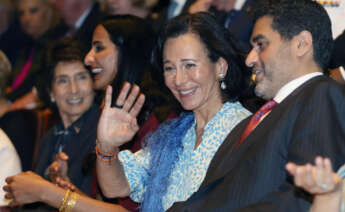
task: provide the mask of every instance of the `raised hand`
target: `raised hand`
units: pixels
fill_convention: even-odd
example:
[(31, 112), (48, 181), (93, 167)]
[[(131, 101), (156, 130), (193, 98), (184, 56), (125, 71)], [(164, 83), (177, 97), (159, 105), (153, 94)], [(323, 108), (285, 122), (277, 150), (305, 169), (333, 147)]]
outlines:
[(111, 108), (112, 96), (112, 87), (110, 86), (107, 87), (104, 106), (98, 125), (97, 134), (97, 138), (102, 151), (109, 152), (113, 152), (114, 148), (118, 147), (132, 139), (138, 130), (139, 128), (136, 117), (139, 113), (143, 105), (145, 100), (145, 95), (141, 94), (138, 86), (136, 85), (131, 86), (129, 83), (125, 83), (116, 101), (116, 106)]
[(294, 181), (296, 185), (302, 188), (312, 194), (327, 194), (332, 193), (341, 192), (342, 188), (342, 179), (338, 175), (333, 172), (331, 163), (328, 158), (317, 157), (315, 160), (315, 166), (308, 164), (300, 166), (293, 163), (288, 163), (286, 166), (287, 171), (294, 177)]

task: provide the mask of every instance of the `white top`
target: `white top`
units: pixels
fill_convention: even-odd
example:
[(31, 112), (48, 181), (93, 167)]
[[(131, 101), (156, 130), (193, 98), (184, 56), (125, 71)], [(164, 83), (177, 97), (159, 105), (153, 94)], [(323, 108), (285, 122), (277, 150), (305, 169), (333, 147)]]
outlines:
[(274, 99), (277, 103), (281, 103), (284, 99), (305, 82), (312, 78), (316, 77), (317, 76), (323, 75), (323, 73), (319, 72), (312, 72), (314, 73), (307, 74), (298, 78), (295, 79), (286, 84), (279, 90), (274, 98)]
[(0, 128), (0, 159), (1, 163), (0, 170), (0, 206), (2, 206), (6, 205), (10, 202), (4, 198), (5, 193), (2, 188), (5, 184), (6, 186), (5, 180), (8, 176), (12, 176), (17, 174), (21, 172), (21, 165), (19, 157), (13, 145), (10, 140), (4, 132)]

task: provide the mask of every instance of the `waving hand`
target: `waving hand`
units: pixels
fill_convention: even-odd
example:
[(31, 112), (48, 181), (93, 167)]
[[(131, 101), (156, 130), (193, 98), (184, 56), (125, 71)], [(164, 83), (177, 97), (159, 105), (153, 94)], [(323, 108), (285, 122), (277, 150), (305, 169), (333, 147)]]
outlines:
[(131, 140), (139, 129), (136, 118), (140, 111), (143, 105), (145, 100), (145, 96), (140, 93), (140, 88), (136, 85), (132, 86), (128, 83), (125, 83), (117, 99), (114, 107), (111, 107), (112, 95), (112, 87), (110, 86), (107, 87), (105, 99), (105, 104), (98, 124), (97, 137), (99, 144), (102, 148), (103, 151), (109, 152), (113, 152), (114, 148), (118, 147), (127, 142)]

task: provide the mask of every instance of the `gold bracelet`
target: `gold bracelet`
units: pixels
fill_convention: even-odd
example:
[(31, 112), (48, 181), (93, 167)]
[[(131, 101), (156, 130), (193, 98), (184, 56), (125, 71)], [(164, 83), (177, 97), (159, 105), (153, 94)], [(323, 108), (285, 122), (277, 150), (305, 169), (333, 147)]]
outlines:
[(78, 198), (78, 194), (76, 192), (72, 192), (70, 195), (68, 200), (66, 204), (66, 209), (65, 207), (64, 212), (71, 212), (72, 210), (75, 206)]
[(63, 198), (59, 208), (59, 212), (63, 212), (65, 209), (67, 205), (67, 204), (70, 194), (71, 191), (68, 189), (65, 193), (64, 197)]

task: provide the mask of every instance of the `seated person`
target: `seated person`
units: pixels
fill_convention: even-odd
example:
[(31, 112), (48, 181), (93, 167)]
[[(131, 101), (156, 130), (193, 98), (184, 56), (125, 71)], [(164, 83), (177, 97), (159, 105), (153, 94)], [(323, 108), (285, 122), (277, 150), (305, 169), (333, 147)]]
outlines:
[(131, 89), (129, 85), (125, 86), (122, 92), (117, 99), (115, 106), (111, 108), (111, 88), (107, 89), (105, 105), (98, 127), (97, 162), (97, 174), (103, 193), (108, 197), (122, 197), (130, 195), (133, 200), (142, 203), (141, 211), (164, 211), (169, 209), (174, 202), (184, 201), (197, 191), (203, 180), (211, 160), (219, 147), (223, 143), (235, 125), (250, 114), (237, 100), (246, 86), (249, 79), (245, 75), (245, 66), (231, 37), (224, 27), (218, 24), (212, 15), (205, 13), (198, 13), (191, 15), (180, 16), (169, 21), (161, 33), (154, 53), (156, 66), (159, 71), (158, 75), (164, 77), (166, 85), (184, 109), (188, 111), (177, 118), (163, 124), (146, 140), (147, 146), (135, 153), (128, 151), (122, 151), (118, 154), (118, 147), (131, 140), (139, 128), (137, 124), (136, 117), (143, 105), (144, 97), (139, 94), (139, 88), (135, 86)]
[[(2, 164), (0, 167), (0, 187), (5, 186), (5, 180), (7, 177), (21, 172), (21, 165), (19, 157), (11, 141), (7, 136), (1, 128), (0, 131), (0, 160), (4, 162)], [(4, 98), (3, 97), (7, 80), (11, 71), (11, 66), (9, 60), (5, 55), (0, 49), (0, 97)], [(9, 201), (4, 198), (4, 192), (1, 188), (0, 193), (0, 211), (2, 206), (7, 206)]]
[(70, 39), (61, 39), (48, 50), (46, 63), (47, 65), (46, 81), (45, 94), (50, 98), (52, 109), (58, 112), (60, 120), (41, 140), (34, 171), (41, 176), (48, 177), (49, 171), (48, 167), (55, 159), (57, 154), (64, 152), (68, 157), (68, 170), (66, 174), (63, 178), (68, 176), (72, 183), (83, 192), (89, 194), (92, 178), (92, 167), (87, 167), (83, 166), (92, 154), (96, 137), (96, 127), (100, 114), (98, 106), (94, 104), (94, 99), (95, 93), (93, 89), (93, 82), (90, 71), (83, 64), (83, 56), (80, 46), (77, 42)]

